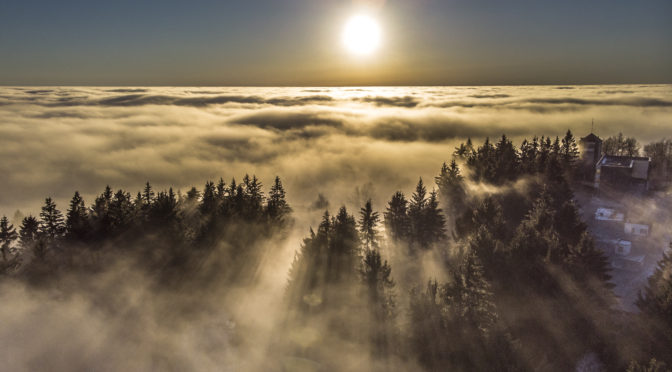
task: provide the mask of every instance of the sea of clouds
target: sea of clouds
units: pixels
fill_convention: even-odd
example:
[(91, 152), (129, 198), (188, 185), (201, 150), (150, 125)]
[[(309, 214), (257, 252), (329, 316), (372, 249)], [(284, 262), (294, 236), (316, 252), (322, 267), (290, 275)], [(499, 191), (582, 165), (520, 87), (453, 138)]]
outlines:
[(534, 135), (562, 135), (570, 128), (578, 137), (589, 133), (594, 119), (596, 133), (604, 138), (620, 131), (645, 143), (672, 136), (672, 85), (601, 85), (591, 86), (408, 87), (323, 88), (181, 87), (0, 87), (0, 213), (12, 217), (17, 209), (35, 215), (46, 196), (54, 197), (61, 209), (66, 209), (69, 198), (78, 189), (90, 204), (106, 185), (135, 192), (148, 180), (159, 190), (171, 186), (185, 191), (192, 186), (201, 188), (206, 180), (241, 178), (246, 173), (255, 174), (267, 185), (279, 174), (288, 189), (288, 197), (298, 216), (303, 216), (313, 224), (328, 203), (333, 210), (342, 204), (357, 208), (371, 196), (377, 209), (383, 208), (387, 198), (398, 189), (409, 191), (421, 176), (429, 182), (444, 161), (449, 161), (455, 145), (469, 137), (478, 143), (486, 137), (495, 138), (505, 133), (517, 142)]

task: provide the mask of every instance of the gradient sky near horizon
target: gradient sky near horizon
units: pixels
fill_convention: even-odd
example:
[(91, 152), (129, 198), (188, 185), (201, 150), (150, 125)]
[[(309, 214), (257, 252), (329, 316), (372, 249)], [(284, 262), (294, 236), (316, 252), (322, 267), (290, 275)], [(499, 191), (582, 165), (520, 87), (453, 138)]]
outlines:
[[(482, 0), (354, 1), (350, 0), (160, 1), (6, 0), (0, 3), (0, 85), (432, 85), (642, 83), (671, 83), (672, 79), (672, 4), (669, 0), (512, 1)], [(373, 13), (381, 25), (384, 40), (379, 51), (365, 58), (356, 58), (347, 54), (340, 42), (342, 28), (348, 17), (361, 11), (363, 6)]]

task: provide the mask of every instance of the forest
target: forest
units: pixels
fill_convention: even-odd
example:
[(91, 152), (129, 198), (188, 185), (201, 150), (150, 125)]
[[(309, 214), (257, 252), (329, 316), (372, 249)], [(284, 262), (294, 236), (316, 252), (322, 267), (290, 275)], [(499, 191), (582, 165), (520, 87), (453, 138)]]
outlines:
[[(281, 301), (276, 308), (257, 307), (247, 316), (241, 316), (241, 302), (249, 309), (248, 299), (265, 295), (259, 284), (262, 270), (274, 264), (273, 250), (286, 242), (295, 223), (282, 181), (277, 176), (266, 191), (258, 177), (245, 175), (241, 182), (207, 181), (202, 189), (194, 187), (185, 193), (154, 189), (149, 182), (136, 194), (108, 187), (88, 205), (77, 191), (64, 211), (47, 197), (39, 215), (26, 217), (15, 227), (6, 216), (0, 220), (0, 285), (21, 287), (30, 293), (41, 293), (56, 301), (87, 297), (90, 311), (117, 322), (108, 339), (146, 353), (129, 364), (96, 355), (80, 355), (70, 370), (135, 368), (139, 370), (378, 371), (600, 371), (666, 371), (672, 368), (672, 253), (665, 254), (637, 300), (638, 313), (624, 312), (617, 307), (607, 257), (596, 247), (573, 197), (580, 152), (571, 130), (563, 138), (535, 137), (516, 146), (506, 135), (475, 145), (470, 139), (451, 152), (433, 180), (419, 179), (415, 188), (379, 197), (387, 201), (385, 210), (375, 211), (371, 199), (357, 210), (325, 210), (318, 227), (298, 226), (307, 231), (288, 269), (277, 279), (285, 282)], [(182, 332), (189, 323), (207, 324), (198, 336), (199, 346), (181, 347), (144, 337), (146, 321), (169, 336)], [(643, 148), (657, 169), (672, 167), (672, 143), (666, 140)], [(636, 140), (619, 135), (604, 142), (608, 153), (632, 155), (641, 152)], [(184, 355), (195, 350), (207, 356), (208, 365)], [(216, 319), (224, 319), (224, 327), (208, 327)], [(36, 356), (33, 366), (39, 369), (45, 361)], [(135, 286), (148, 289), (136, 296)]]

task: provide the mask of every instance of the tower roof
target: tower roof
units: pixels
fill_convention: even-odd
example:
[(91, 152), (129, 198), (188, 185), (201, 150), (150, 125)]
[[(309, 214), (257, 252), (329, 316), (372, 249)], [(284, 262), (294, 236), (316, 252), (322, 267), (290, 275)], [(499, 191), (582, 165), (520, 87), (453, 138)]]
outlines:
[(602, 141), (598, 136), (591, 132), (591, 133), (581, 139), (582, 142), (597, 142), (601, 143)]

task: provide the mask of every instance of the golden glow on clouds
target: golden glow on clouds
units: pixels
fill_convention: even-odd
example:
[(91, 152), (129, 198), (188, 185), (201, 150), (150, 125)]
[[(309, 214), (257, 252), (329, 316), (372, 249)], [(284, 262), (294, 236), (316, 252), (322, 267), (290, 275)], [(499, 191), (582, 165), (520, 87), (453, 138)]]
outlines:
[(381, 28), (377, 21), (373, 18), (364, 14), (359, 14), (351, 17), (346, 23), (343, 33), (342, 38), (344, 45), (349, 52), (356, 55), (369, 55), (378, 49), (381, 43)]

